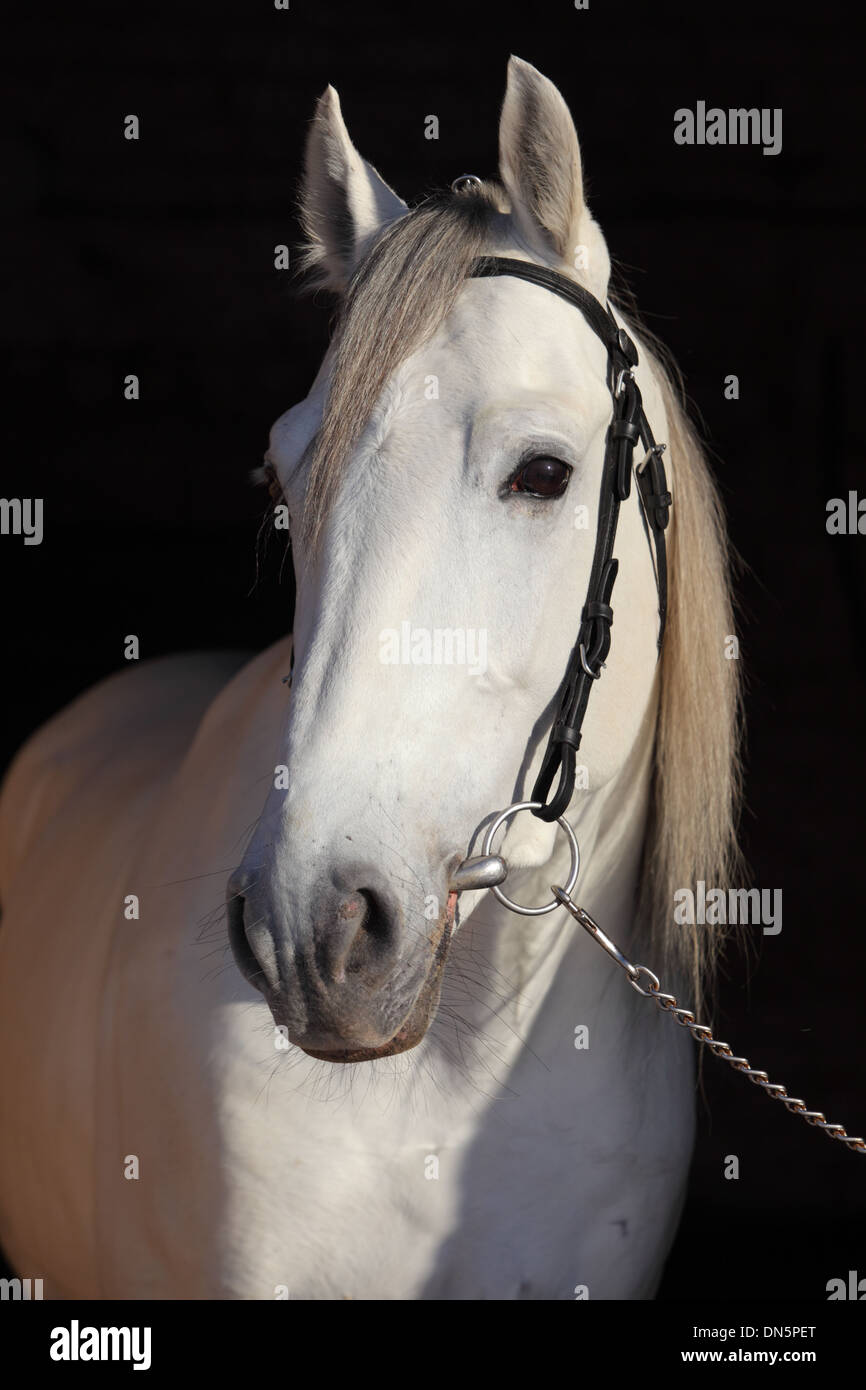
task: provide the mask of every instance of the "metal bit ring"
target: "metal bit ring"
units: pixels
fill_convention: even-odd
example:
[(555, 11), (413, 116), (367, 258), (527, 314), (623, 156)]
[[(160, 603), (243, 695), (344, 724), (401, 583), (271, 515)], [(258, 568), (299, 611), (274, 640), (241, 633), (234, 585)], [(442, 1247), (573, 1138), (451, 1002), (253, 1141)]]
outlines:
[[(534, 800), (512, 804), (498, 816), (487, 830), (482, 847), (482, 855), (492, 854), (492, 842), (497, 831), (504, 822), (520, 811), (537, 809), (543, 804)], [(497, 884), (489, 888), (499, 902), (515, 913), (531, 916), (543, 915), (555, 910), (561, 905), (556, 899), (540, 907), (527, 907), (514, 902), (506, 896)], [(557, 817), (557, 823), (564, 832), (569, 842), (571, 854), (571, 867), (565, 890), (570, 895), (577, 881), (580, 865), (580, 857), (578, 844), (571, 826), (563, 817)]]

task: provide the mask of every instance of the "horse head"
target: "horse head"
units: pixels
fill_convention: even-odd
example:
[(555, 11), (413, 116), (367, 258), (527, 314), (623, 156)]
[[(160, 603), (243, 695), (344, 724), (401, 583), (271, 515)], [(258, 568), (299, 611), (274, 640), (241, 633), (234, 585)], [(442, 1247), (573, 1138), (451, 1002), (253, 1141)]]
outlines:
[[(229, 891), (230, 936), (237, 963), (299, 1048), (332, 1061), (366, 1061), (418, 1044), (435, 1013), (455, 921), (454, 870), (496, 810), (527, 796), (540, 762), (590, 577), (611, 400), (604, 346), (572, 304), (515, 278), (471, 278), (471, 267), (481, 254), (516, 258), (563, 274), (605, 304), (611, 267), (603, 236), (586, 207), (578, 135), (558, 89), (531, 66), (512, 58), (500, 126), (500, 180), (464, 178), (410, 210), (351, 144), (333, 88), (319, 100), (308, 143), (302, 202), (308, 265), (341, 300), (335, 336), (307, 398), (277, 419), (266, 459), (289, 510), (297, 588), (293, 681), (277, 780)], [(636, 503), (623, 507), (619, 528), (616, 637), (603, 679), (604, 695), (589, 706), (577, 799), (585, 802), (620, 778), (641, 739), (651, 750), (658, 697), (658, 595), (643, 511)], [(505, 845), (511, 869), (532, 869), (551, 861), (557, 827), (527, 815), (509, 829)], [(665, 400), (651, 365), (638, 369), (647, 413), (666, 439)], [(477, 889), (461, 896), (463, 921), (484, 895)]]

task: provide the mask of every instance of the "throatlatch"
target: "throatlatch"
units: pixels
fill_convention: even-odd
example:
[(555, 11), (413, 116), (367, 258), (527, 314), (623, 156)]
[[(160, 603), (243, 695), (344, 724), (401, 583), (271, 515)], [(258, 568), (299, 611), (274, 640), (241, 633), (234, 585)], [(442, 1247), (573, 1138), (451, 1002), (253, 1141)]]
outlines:
[[(647, 453), (637, 470), (638, 491), (649, 534), (653, 538), (659, 606), (658, 651), (663, 640), (667, 603), (667, 574), (665, 536), (672, 502), (661, 457), (666, 444), (656, 444), (643, 408), (641, 394), (633, 376), (639, 354), (629, 334), (617, 324), (613, 314), (581, 286), (553, 270), (517, 259), (491, 256), (478, 259), (470, 267), (469, 277), (479, 278), (508, 275), (539, 285), (578, 307), (608, 352), (608, 384), (613, 400), (613, 417), (607, 433), (594, 557), (578, 635), (563, 678), (557, 710), (540, 770), (529, 799), (537, 804), (532, 813), (548, 823), (564, 815), (573, 796), (577, 751), (590, 691), (600, 675), (610, 648), (613, 613), (611, 597), (619, 563), (613, 554), (620, 506), (630, 495), (634, 446), (640, 441)], [(547, 799), (556, 774), (560, 779), (551, 800)]]

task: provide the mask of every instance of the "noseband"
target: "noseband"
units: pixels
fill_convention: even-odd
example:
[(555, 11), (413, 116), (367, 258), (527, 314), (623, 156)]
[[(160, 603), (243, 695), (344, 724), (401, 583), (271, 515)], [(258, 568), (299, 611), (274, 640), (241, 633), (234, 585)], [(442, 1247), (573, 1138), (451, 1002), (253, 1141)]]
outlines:
[[(613, 611), (610, 602), (619, 562), (613, 555), (620, 506), (630, 495), (634, 447), (640, 441), (647, 453), (636, 471), (638, 494), (646, 529), (653, 542), (659, 614), (658, 650), (662, 647), (667, 605), (667, 573), (665, 535), (672, 502), (661, 457), (666, 445), (655, 443), (634, 376), (639, 354), (631, 338), (616, 322), (613, 313), (579, 285), (553, 270), (520, 260), (493, 256), (477, 259), (468, 271), (471, 279), (510, 275), (549, 290), (579, 309), (608, 352), (607, 383), (612, 396), (613, 416), (607, 432), (594, 557), (579, 631), (560, 689), (558, 710), (530, 801), (538, 804), (532, 813), (548, 823), (564, 815), (574, 790), (577, 751), (590, 691), (600, 675), (610, 648)], [(560, 778), (552, 799), (547, 799), (557, 772)]]

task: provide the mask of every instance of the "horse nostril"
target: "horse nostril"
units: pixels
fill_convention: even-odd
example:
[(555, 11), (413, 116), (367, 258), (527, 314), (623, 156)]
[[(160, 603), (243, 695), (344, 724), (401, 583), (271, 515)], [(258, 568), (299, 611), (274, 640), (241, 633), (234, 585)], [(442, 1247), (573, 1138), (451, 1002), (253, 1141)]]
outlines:
[(327, 926), (321, 940), (320, 967), (325, 978), (336, 983), (343, 981), (347, 975), (363, 973), (369, 979), (387, 973), (398, 943), (396, 916), (377, 892), (369, 889), (361, 889), (342, 896), (335, 912), (336, 920)]
[(236, 963), (245, 979), (257, 988), (261, 988), (263, 981), (263, 974), (261, 966), (250, 945), (245, 931), (245, 900), (242, 894), (233, 892), (230, 884), (227, 896), (228, 934), (230, 946)]
[(389, 914), (387, 905), (381, 895), (370, 889), (360, 889), (357, 894), (363, 901), (365, 908), (365, 915), (362, 922), (363, 929), (374, 942), (385, 943), (392, 939), (394, 932), (393, 917)]

